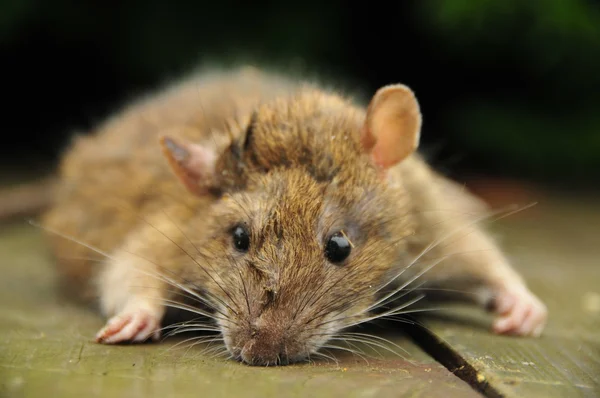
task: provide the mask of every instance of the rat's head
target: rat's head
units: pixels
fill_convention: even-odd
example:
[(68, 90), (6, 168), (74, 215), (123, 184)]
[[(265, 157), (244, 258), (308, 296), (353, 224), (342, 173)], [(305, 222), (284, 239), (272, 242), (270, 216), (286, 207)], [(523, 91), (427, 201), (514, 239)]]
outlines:
[(392, 168), (412, 153), (417, 146), (421, 121), (418, 105), (411, 91), (401, 84), (382, 88), (374, 95), (366, 112), (337, 97), (306, 89), (295, 95), (257, 106), (240, 131), (231, 133), (232, 140), (224, 151), (217, 151), (207, 146), (166, 137), (162, 140), (165, 153), (181, 182), (194, 194), (214, 196), (209, 212), (211, 220), (201, 220), (206, 240), (196, 244), (208, 248), (202, 260), (210, 263), (211, 280), (206, 287), (207, 293), (215, 298), (217, 317), (227, 348), (233, 356), (249, 364), (263, 365), (287, 363), (304, 360), (317, 351), (341, 330), (367, 318), (381, 286), (389, 281), (405, 250), (404, 239), (411, 231), (408, 197), (397, 180), (388, 178)]

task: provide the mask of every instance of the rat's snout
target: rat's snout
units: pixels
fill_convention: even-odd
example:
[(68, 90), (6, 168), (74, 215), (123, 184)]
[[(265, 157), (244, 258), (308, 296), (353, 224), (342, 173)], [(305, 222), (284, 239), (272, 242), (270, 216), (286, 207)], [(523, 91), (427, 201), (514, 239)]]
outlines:
[(237, 351), (237, 357), (247, 364), (258, 366), (267, 366), (284, 365), (304, 359), (306, 356), (303, 349), (304, 345), (299, 343), (299, 337), (293, 333), (294, 328), (290, 325), (289, 321), (280, 317), (273, 317), (271, 313), (264, 313), (254, 320), (248, 328), (244, 328), (237, 331), (233, 337), (234, 341), (234, 351)]
[(250, 338), (244, 344), (240, 354), (243, 361), (251, 365), (257, 365), (262, 366), (286, 364), (289, 362), (284, 339), (281, 333), (264, 328), (262, 329), (253, 331)]

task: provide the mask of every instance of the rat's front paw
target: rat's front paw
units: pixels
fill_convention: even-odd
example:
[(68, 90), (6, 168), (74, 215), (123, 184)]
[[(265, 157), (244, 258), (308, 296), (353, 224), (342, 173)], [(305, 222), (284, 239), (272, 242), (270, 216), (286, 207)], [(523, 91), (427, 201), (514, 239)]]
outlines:
[(142, 342), (150, 338), (155, 341), (159, 339), (160, 335), (160, 317), (153, 313), (149, 310), (141, 308), (133, 308), (124, 311), (110, 319), (104, 327), (96, 334), (96, 342), (107, 344), (113, 344), (127, 342)]
[(546, 323), (547, 317), (547, 308), (542, 302), (525, 287), (509, 289), (497, 293), (495, 300), (495, 306), (494, 310), (501, 315), (495, 321), (493, 325), (494, 332), (498, 334), (505, 334), (523, 336), (532, 336), (536, 337), (541, 335)]

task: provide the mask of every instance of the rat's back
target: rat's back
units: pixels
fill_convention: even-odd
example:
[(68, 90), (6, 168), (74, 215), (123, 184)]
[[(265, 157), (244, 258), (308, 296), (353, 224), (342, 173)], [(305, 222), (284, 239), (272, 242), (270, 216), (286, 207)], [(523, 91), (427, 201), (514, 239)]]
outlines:
[(110, 253), (122, 242), (126, 234), (142, 222), (147, 222), (144, 217), (166, 205), (180, 204), (182, 209), (198, 199), (187, 193), (171, 172), (160, 148), (159, 137), (165, 135), (218, 146), (227, 141), (227, 124), (243, 124), (249, 112), (258, 103), (294, 89), (292, 81), (273, 74), (268, 74), (247, 67), (236, 70), (206, 72), (178, 82), (128, 105), (108, 119), (90, 134), (76, 137), (62, 158), (59, 170), (59, 180), (52, 206), (43, 216), (42, 223), (45, 228), (58, 233), (47, 234), (50, 244), (68, 286), (83, 288), (78, 294), (90, 299), (92, 292), (87, 290), (88, 283), (102, 257), (98, 252)]

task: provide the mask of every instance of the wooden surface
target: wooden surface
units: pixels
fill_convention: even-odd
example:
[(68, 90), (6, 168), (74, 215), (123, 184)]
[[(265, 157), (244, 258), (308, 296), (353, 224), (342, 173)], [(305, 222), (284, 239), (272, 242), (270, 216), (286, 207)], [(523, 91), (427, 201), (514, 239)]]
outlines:
[(549, 308), (549, 321), (545, 334), (538, 339), (490, 336), (489, 329), (491, 318), (471, 309), (459, 307), (421, 320), (434, 335), (417, 340), (449, 367), (491, 396), (524, 397), (600, 397), (600, 201), (595, 200), (547, 198), (541, 201), (531, 213), (503, 221), (496, 229), (503, 238), (503, 242), (517, 268), (525, 277), (532, 290), (542, 298)]
[(271, 396), (434, 397), (506, 396), (513, 397), (600, 397), (600, 202), (579, 200), (543, 202), (527, 215), (506, 220), (497, 226), (511, 255), (535, 292), (543, 298), (550, 310), (549, 328), (541, 339), (530, 339), (494, 336), (488, 332), (491, 318), (481, 311), (460, 307), (419, 318), (428, 330), (410, 329), (413, 340), (398, 333), (384, 334), (408, 351), (407, 359), (387, 353), (383, 358), (362, 359), (342, 352), (331, 352), (339, 360), (275, 368), (256, 368), (204, 354), (201, 346), (176, 345), (176, 339), (150, 345), (108, 347), (94, 343), (92, 339), (103, 320), (93, 312), (62, 300), (55, 290), (53, 269), (40, 239), (40, 231), (23, 222), (0, 226), (0, 397), (86, 397), (245, 396), (267, 397)]
[(478, 397), (469, 385), (458, 378), (401, 335), (394, 337), (395, 342), (408, 351), (407, 360), (393, 354), (363, 359), (337, 352), (338, 363), (326, 360), (304, 365), (270, 368), (251, 367), (235, 362), (202, 354), (202, 346), (174, 345), (178, 342), (166, 341), (160, 344), (129, 346), (104, 346), (93, 342), (94, 333), (102, 326), (102, 319), (86, 309), (61, 300), (55, 291), (51, 265), (46, 257), (37, 231), (30, 226), (21, 223), (3, 227), (0, 233), (0, 368), (0, 397), (162, 397), (333, 397), (426, 397), (443, 393), (444, 397)]

